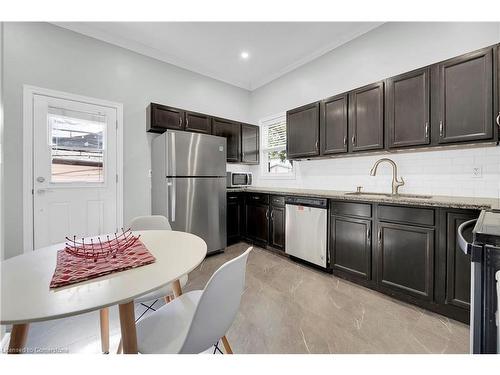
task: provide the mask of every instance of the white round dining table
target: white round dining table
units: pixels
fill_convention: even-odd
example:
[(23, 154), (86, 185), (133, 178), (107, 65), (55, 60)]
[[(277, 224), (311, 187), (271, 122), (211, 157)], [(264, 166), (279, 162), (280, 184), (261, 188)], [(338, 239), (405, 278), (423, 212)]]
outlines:
[(13, 324), (8, 351), (12, 353), (22, 352), (26, 342), (30, 323), (57, 319), (85, 313), (118, 304), (123, 346), (123, 353), (137, 353), (137, 344), (134, 309), (134, 299), (171, 283), (179, 285), (178, 279), (198, 266), (206, 256), (207, 246), (203, 239), (195, 235), (183, 232), (165, 230), (133, 231), (157, 260), (154, 263), (92, 279), (56, 289), (49, 288), (56, 264), (57, 252), (65, 247), (64, 243), (48, 246), (1, 262), (1, 302), (0, 325)]

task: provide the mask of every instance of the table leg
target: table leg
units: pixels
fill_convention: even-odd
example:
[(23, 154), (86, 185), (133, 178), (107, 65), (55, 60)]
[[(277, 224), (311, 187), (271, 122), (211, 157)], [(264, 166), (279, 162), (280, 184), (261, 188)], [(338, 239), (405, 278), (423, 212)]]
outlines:
[(221, 339), (226, 352), (226, 354), (233, 354), (232, 348), (231, 347), (228, 341), (226, 336), (223, 336)]
[(121, 330), (121, 334), (123, 346), (123, 354), (138, 354), (137, 343), (137, 335), (135, 321), (134, 302), (132, 301), (127, 303), (121, 304), (119, 306), (119, 311)]
[(9, 344), (8, 353), (11, 354), (21, 354), (26, 344), (29, 328), (29, 324), (14, 324), (11, 333)]
[(176, 298), (182, 295), (182, 291), (180, 283), (180, 282), (178, 279), (173, 282), (172, 287), (174, 295)]
[(100, 325), (101, 347), (101, 351), (106, 354), (110, 353), (109, 352), (109, 308), (104, 308), (100, 310)]

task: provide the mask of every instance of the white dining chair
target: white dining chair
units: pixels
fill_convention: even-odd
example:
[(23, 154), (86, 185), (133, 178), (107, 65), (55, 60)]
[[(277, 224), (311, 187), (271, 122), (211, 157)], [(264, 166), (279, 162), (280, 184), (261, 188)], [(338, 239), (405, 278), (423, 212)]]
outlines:
[(232, 354), (232, 350), (225, 335), (233, 322), (239, 309), (242, 294), (244, 290), (246, 265), (247, 259), (252, 247), (249, 247), (244, 253), (221, 266), (211, 277), (204, 290), (197, 290), (186, 293), (167, 304), (138, 322), (137, 329), (138, 349), (140, 353), (161, 353), (165, 354), (188, 353), (201, 353), (218, 344), (221, 339), (227, 354)]
[[(179, 283), (173, 283), (134, 299), (136, 303), (140, 303), (145, 309), (143, 313), (135, 320), (138, 321), (143, 315), (149, 311), (156, 311), (153, 306), (156, 304), (159, 299), (163, 298), (167, 304), (173, 297), (171, 296), (177, 297), (182, 294), (182, 289), (186, 284), (188, 280), (188, 275), (184, 275), (179, 279)], [(132, 220), (129, 226), (132, 231), (149, 230), (171, 230), (171, 226), (166, 217), (159, 215), (150, 215), (148, 216), (140, 216), (133, 219)], [(105, 308), (100, 311), (101, 345), (102, 353), (109, 353), (109, 308)], [(117, 351), (121, 352), (121, 340)]]

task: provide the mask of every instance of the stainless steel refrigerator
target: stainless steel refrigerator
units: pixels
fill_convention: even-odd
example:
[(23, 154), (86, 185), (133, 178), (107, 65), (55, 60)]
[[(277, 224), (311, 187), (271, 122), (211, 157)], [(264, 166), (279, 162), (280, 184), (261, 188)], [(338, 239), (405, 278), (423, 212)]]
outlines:
[(207, 252), (211, 253), (222, 250), (226, 247), (226, 139), (221, 137), (180, 131), (168, 130), (153, 140), (152, 145), (152, 213), (166, 216), (174, 230), (183, 231), (195, 234), (204, 239), (207, 244)]

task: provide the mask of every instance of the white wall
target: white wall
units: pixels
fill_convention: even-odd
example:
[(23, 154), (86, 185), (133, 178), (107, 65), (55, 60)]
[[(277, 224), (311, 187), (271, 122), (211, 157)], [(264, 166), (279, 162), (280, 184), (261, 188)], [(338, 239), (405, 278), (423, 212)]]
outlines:
[(124, 221), (129, 221), (133, 216), (150, 213), (150, 184), (148, 175), (150, 167), (150, 143), (153, 135), (145, 133), (146, 105), (153, 101), (242, 121), (249, 122), (249, 92), (221, 82), (61, 28), (45, 23), (5, 23), (4, 34), (4, 47), (5, 137), (8, 141), (5, 146), (5, 218), (5, 236), (6, 258), (22, 252), (22, 97), (23, 83), (123, 103), (124, 107)]
[[(500, 23), (391, 23), (385, 24), (358, 38), (256, 90), (251, 93), (251, 112), (254, 122), (298, 106), (340, 93), (401, 73), (500, 42)], [(391, 158), (398, 162), (401, 173), (408, 181), (402, 191), (410, 193), (425, 193), (449, 195), (500, 197), (500, 148), (481, 148), (457, 150), (391, 154)], [(381, 167), (379, 171), (384, 177), (369, 177), (369, 169), (381, 155), (372, 155), (342, 158), (296, 162), (296, 180), (262, 179), (259, 167), (252, 167), (256, 185), (352, 190), (360, 184), (367, 190), (390, 191), (389, 167)], [(472, 169), (476, 164), (483, 167), (483, 178), (471, 179)]]

